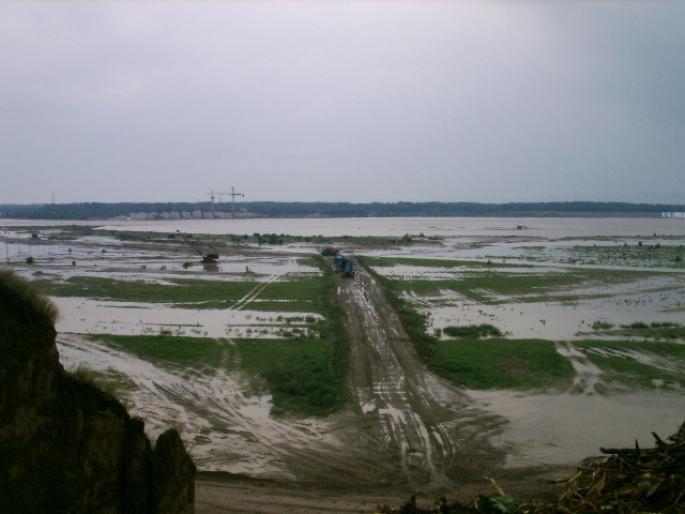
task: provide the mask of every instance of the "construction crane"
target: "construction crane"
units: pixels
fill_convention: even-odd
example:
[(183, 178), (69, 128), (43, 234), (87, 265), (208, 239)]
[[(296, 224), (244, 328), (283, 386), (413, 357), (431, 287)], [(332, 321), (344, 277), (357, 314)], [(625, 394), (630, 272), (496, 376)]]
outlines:
[(231, 196), (231, 217), (235, 219), (235, 198), (238, 196), (245, 198), (243, 193), (236, 192), (234, 186), (231, 186), (231, 192), (229, 193), (221, 193), (226, 195)]
[(205, 194), (210, 197), (210, 205), (211, 211), (213, 214), (214, 208), (214, 203), (215, 199), (218, 199), (220, 203), (220, 195), (225, 195), (229, 193), (214, 192), (216, 191), (212, 190), (209, 192)]

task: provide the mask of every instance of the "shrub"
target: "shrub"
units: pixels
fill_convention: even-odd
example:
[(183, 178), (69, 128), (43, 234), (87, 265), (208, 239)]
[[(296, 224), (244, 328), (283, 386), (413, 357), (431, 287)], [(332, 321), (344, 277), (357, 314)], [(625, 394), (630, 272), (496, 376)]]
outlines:
[(0, 273), (0, 296), (17, 303), (41, 317), (53, 325), (58, 318), (58, 311), (55, 305), (35, 287), (28, 281), (20, 277), (13, 272), (8, 270), (2, 270)]
[(502, 336), (502, 332), (495, 326), (488, 324), (477, 324), (479, 325), (457, 326), (449, 326), (444, 328), (442, 332), (451, 337), (469, 338), (492, 337), (498, 337)]

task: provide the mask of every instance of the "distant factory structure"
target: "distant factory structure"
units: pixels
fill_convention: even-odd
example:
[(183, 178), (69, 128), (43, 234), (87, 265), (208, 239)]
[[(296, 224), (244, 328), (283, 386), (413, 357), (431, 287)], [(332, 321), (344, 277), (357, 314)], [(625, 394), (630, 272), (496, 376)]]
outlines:
[(662, 218), (677, 219), (685, 219), (685, 212), (662, 212), (661, 215)]
[(143, 220), (184, 220), (217, 219), (246, 218), (256, 217), (255, 213), (251, 213), (244, 209), (239, 209), (234, 212), (193, 210), (194, 211), (176, 211), (154, 212), (143, 212), (131, 213), (121, 218), (138, 221)]
[[(210, 199), (209, 211), (197, 209), (189, 211), (139, 212), (135, 213), (130, 213), (126, 216), (120, 216), (119, 219), (136, 220), (189, 220), (212, 219), (249, 218), (256, 217), (255, 213), (251, 213), (244, 209), (237, 209), (235, 202), (236, 198), (245, 198), (244, 194), (236, 191), (235, 187), (231, 185), (230, 192), (220, 192), (212, 189), (207, 195)], [(230, 211), (215, 210), (215, 201), (219, 201), (216, 206), (220, 208), (222, 195), (230, 197)]]

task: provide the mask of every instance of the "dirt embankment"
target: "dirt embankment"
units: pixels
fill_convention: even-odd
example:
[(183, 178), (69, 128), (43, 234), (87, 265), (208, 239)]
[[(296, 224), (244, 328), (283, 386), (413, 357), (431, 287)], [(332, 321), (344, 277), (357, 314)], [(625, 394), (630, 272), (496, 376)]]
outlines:
[(144, 433), (142, 421), (131, 417), (121, 403), (92, 385), (66, 373), (59, 361), (55, 340), (54, 321), (57, 313), (53, 305), (27, 283), (10, 272), (0, 271), (0, 513), (31, 513), (192, 514), (194, 510), (194, 483), (195, 467), (175, 430), (169, 430), (159, 437), (154, 449)]

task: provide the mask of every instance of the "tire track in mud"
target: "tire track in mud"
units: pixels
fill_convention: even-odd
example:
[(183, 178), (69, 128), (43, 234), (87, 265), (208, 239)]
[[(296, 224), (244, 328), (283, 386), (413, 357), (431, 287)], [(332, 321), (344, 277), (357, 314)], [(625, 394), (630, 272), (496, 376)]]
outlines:
[(343, 416), (328, 420), (272, 417), (270, 396), (251, 392), (249, 384), (240, 373), (231, 371), (239, 354), (231, 349), (232, 343), (226, 339), (217, 341), (223, 346), (218, 368), (209, 369), (191, 369), (143, 360), (128, 352), (72, 334), (60, 334), (58, 344), (61, 361), (68, 370), (86, 361), (89, 368), (106, 375), (123, 376), (133, 386), (125, 395), (130, 413), (145, 420), (147, 434), (155, 438), (170, 426), (178, 428), (198, 468), (207, 471), (226, 471), (264, 478), (291, 479), (316, 481), (365, 482), (373, 469), (378, 477), (390, 472), (389, 466), (379, 464), (379, 456), (367, 448), (357, 447), (340, 434), (344, 425), (349, 428), (348, 419)]
[(351, 347), (350, 372), (350, 385), (358, 410), (363, 417), (372, 419), (376, 426), (376, 435), (382, 447), (396, 461), (408, 481), (413, 484), (447, 485), (496, 465), (503, 456), (488, 444), (489, 437), (497, 433), (505, 422), (502, 418), (479, 411), (473, 407), (471, 400), (460, 390), (429, 372), (419, 359), (397, 315), (389, 306), (381, 288), (365, 270), (358, 268), (355, 280), (340, 279), (339, 292), (347, 318), (347, 326)]
[(250, 303), (256, 299), (268, 286), (279, 279), (284, 273), (276, 273), (269, 276), (265, 281), (261, 282), (254, 288), (240, 299), (233, 306), (228, 309), (229, 312), (242, 310), (244, 308)]

